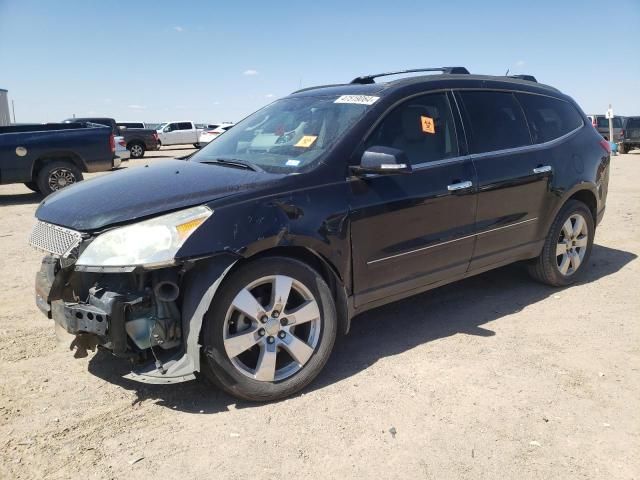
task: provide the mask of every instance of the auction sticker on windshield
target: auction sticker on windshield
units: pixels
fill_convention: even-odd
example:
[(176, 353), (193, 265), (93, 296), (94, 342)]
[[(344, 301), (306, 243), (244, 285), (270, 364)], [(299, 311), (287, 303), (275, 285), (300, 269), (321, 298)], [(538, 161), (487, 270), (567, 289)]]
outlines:
[(314, 143), (317, 138), (317, 136), (307, 135), (305, 135), (293, 146), (298, 147), (308, 148)]
[(380, 97), (375, 96), (357, 95), (343, 95), (336, 99), (334, 103), (345, 103), (352, 104), (371, 105), (377, 101)]

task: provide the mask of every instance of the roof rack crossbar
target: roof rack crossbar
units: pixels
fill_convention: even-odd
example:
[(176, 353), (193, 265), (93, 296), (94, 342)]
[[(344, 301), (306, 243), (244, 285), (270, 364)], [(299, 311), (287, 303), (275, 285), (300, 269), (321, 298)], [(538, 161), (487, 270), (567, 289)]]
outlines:
[(532, 75), (522, 74), (518, 74), (520, 75), (510, 75), (509, 78), (511, 78), (529, 81), (538, 83), (537, 82), (537, 79)]
[(470, 72), (464, 67), (440, 67), (438, 68), (427, 68), (413, 69), (382, 73), (357, 77), (350, 82), (352, 84), (370, 84), (374, 83), (374, 79), (379, 77), (386, 76), (410, 73), (425, 72), (441, 72), (444, 74), (469, 74)]

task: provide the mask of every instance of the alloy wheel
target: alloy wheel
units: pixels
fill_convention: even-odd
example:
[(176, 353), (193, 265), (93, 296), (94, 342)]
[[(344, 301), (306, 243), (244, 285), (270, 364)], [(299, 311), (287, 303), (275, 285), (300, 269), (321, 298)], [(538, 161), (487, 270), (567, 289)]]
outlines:
[(138, 158), (142, 156), (143, 154), (143, 150), (141, 146), (139, 145), (133, 145), (131, 148), (130, 152), (133, 157)]
[(272, 275), (257, 279), (238, 292), (227, 311), (223, 327), (223, 341), (226, 352), (233, 366), (241, 373), (252, 379), (268, 382), (280, 381), (290, 377), (300, 371), (311, 358), (320, 339), (321, 327), (321, 317), (318, 303), (308, 288), (299, 281), (284, 275)]
[(565, 276), (571, 276), (578, 270), (583, 261), (587, 248), (589, 239), (589, 235), (587, 223), (584, 217), (579, 213), (574, 213), (564, 223), (561, 230), (556, 247), (556, 256), (557, 266), (560, 273)]
[(58, 168), (51, 171), (48, 178), (48, 184), (52, 191), (56, 191), (67, 186), (76, 182), (76, 179), (73, 173), (69, 169), (63, 168)]

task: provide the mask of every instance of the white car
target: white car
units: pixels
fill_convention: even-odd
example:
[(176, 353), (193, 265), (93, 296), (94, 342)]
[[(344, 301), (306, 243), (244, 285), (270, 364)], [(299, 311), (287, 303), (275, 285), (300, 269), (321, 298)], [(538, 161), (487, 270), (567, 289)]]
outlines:
[(221, 124), (213, 128), (204, 129), (200, 134), (198, 142), (199, 147), (203, 147), (223, 133), (233, 127), (234, 123), (224, 123), (226, 124)]
[(193, 122), (187, 121), (176, 121), (172, 122), (165, 122), (158, 127), (157, 131), (159, 139), (158, 142), (158, 146), (185, 144), (192, 144), (197, 147), (201, 130), (197, 128)]

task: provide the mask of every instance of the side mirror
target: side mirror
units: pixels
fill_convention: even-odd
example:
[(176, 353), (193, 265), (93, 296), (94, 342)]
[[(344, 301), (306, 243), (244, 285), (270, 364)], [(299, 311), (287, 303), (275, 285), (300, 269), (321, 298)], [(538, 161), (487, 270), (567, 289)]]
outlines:
[(170, 131), (172, 130), (171, 127), (165, 127), (163, 130), (164, 133), (172, 132)]
[(411, 173), (412, 169), (407, 156), (404, 151), (390, 147), (374, 146), (366, 150), (361, 157), (361, 161), (359, 166), (351, 167), (355, 174), (361, 174), (372, 173), (381, 174), (404, 174)]

